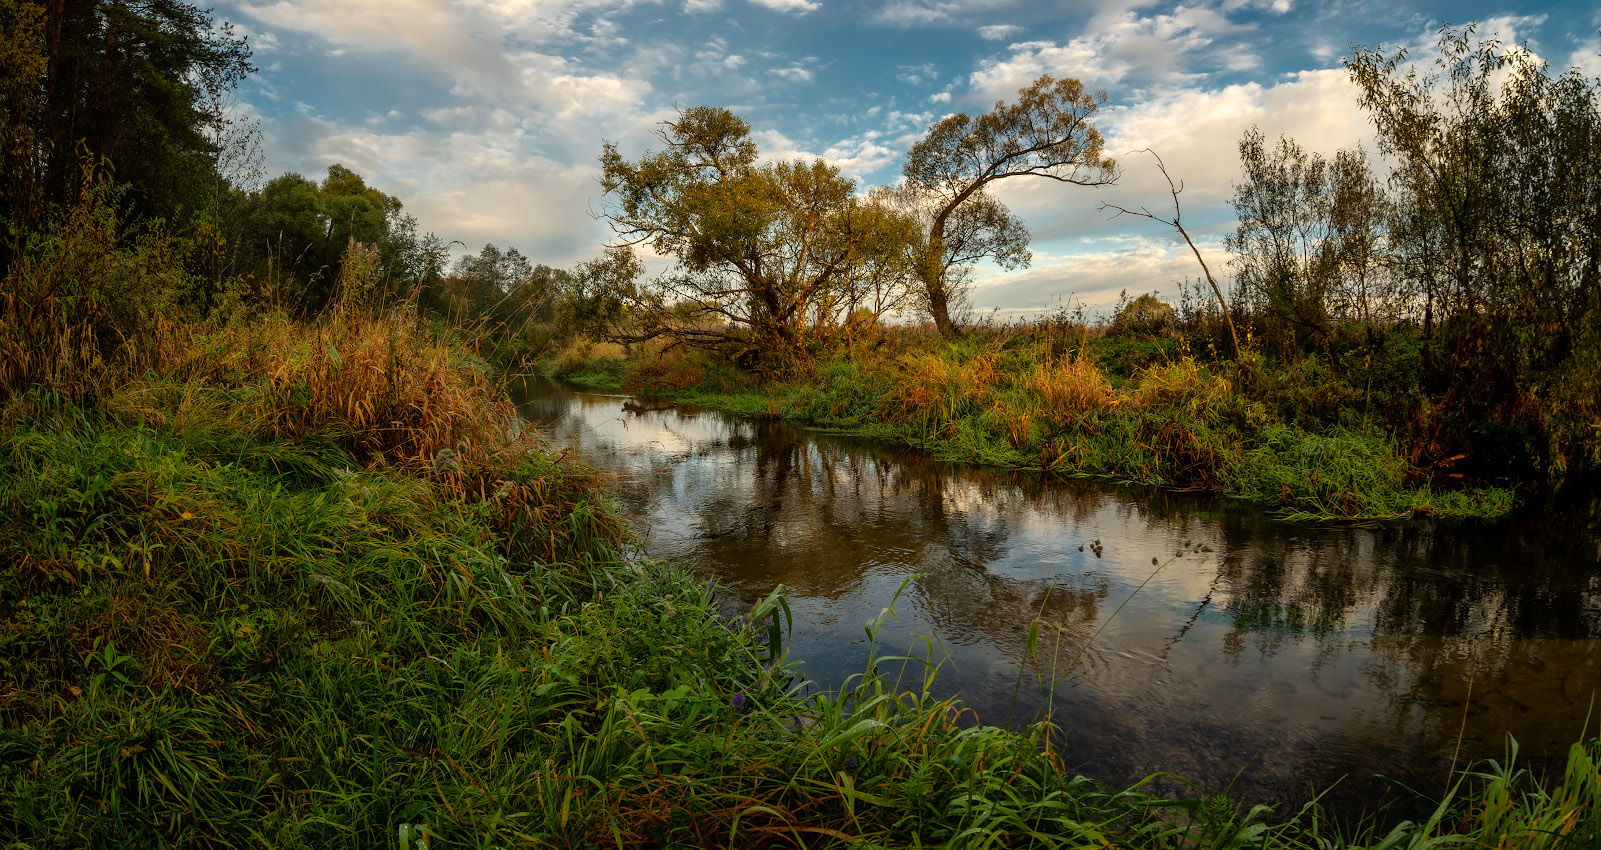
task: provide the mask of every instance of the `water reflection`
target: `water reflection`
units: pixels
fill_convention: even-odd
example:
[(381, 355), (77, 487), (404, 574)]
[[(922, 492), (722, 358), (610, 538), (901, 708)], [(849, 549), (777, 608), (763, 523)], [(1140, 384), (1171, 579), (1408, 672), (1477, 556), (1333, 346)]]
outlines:
[[(883, 652), (914, 652), (928, 639), (938, 643), (940, 693), (960, 692), (985, 723), (1027, 722), (1048, 709), (1064, 730), (1068, 757), (1089, 774), (1121, 784), (1167, 769), (1212, 792), (1230, 786), (1249, 801), (1302, 800), (1310, 786), (1381, 773), (1422, 789), (1440, 791), (1452, 761), (1502, 756), (1505, 733), (1517, 736), (1525, 756), (1555, 766), (1581, 732), (1601, 683), (1601, 515), (1595, 504), (1539, 511), (1492, 527), (1412, 525), (1365, 529), (1310, 528), (1273, 522), (1255, 508), (1203, 497), (942, 465), (911, 455), (702, 411), (624, 409), (624, 398), (572, 392), (542, 382), (526, 387), (525, 415), (617, 476), (618, 487), (651, 554), (690, 560), (726, 587), (731, 609), (750, 605), (779, 583), (789, 586), (797, 624), (791, 651), (824, 687), (860, 670), (868, 648), (863, 626), (902, 591), (880, 640)], [(1365, 778), (1344, 782), (1331, 799), (1350, 808), (1373, 802), (1385, 783)], [(1027, 654), (1027, 626), (1039, 618), (1038, 653)]]

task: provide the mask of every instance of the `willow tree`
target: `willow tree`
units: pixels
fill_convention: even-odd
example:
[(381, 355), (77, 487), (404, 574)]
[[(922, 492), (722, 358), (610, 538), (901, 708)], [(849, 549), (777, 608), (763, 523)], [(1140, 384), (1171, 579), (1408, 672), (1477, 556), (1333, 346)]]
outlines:
[(747, 123), (726, 109), (698, 105), (663, 125), (658, 134), (666, 147), (630, 162), (608, 141), (603, 149), (601, 185), (609, 197), (604, 215), (624, 244), (648, 244), (657, 255), (674, 258), (674, 267), (642, 289), (639, 336), (670, 336), (681, 342), (724, 351), (741, 362), (797, 352), (817, 329), (840, 322), (858, 299), (849, 296), (872, 265), (892, 263), (901, 252), (885, 244), (885, 214), (854, 197), (855, 184), (823, 160), (761, 163)]
[[(1116, 164), (1103, 151), (1103, 139), (1091, 120), (1106, 101), (1105, 92), (1090, 94), (1079, 80), (1044, 75), (1019, 91), (1016, 103), (997, 102), (991, 111), (975, 117), (960, 112), (938, 121), (911, 150), (904, 168), (906, 190), (921, 195), (929, 211), (918, 267), (926, 308), (942, 334), (948, 338), (961, 335), (950, 314), (951, 304), (961, 299), (967, 280), (955, 270), (967, 267), (956, 256), (984, 243), (995, 246), (993, 252), (977, 257), (992, 259), (1004, 267), (1019, 260), (1016, 238), (1020, 225), (986, 189), (994, 181), (1012, 177), (1032, 176), (1077, 185), (1106, 185), (1117, 180)], [(966, 239), (955, 239), (953, 223), (965, 221), (980, 224)]]

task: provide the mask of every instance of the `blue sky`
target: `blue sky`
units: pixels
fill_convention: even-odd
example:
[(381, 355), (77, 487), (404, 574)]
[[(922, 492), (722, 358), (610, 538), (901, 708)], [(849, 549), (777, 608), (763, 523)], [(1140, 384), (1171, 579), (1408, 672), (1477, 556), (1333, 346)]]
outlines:
[(651, 132), (677, 109), (704, 104), (730, 107), (749, 121), (764, 155), (775, 158), (823, 156), (866, 187), (895, 182), (905, 152), (934, 120), (955, 111), (982, 112), (1046, 71), (1106, 90), (1111, 102), (1096, 120), (1125, 173), (1116, 188), (1083, 188), (1030, 179), (1004, 180), (997, 191), (1033, 232), (1034, 265), (1019, 272), (982, 271), (973, 298), (979, 312), (1015, 315), (1049, 309), (1073, 298), (1095, 309), (1116, 301), (1118, 291), (1171, 293), (1199, 268), (1176, 235), (1151, 222), (1108, 219), (1101, 202), (1166, 211), (1172, 202), (1145, 148), (1156, 150), (1183, 185), (1184, 219), (1217, 274), (1228, 275), (1221, 239), (1234, 225), (1227, 199), (1239, 174), (1236, 143), (1251, 124), (1321, 152), (1373, 142), (1339, 60), (1355, 45), (1406, 47), (1415, 58), (1429, 55), (1439, 24), (1479, 21), (1481, 31), (1527, 47), (1560, 70), (1575, 65), (1601, 76), (1601, 11), (1588, 3), (1420, 2), (1413, 0), (1206, 0), (1180, 4), (1134, 0), (898, 0), (886, 3), (791, 0), (219, 0), (214, 13), (248, 33), (260, 71), (239, 90), (242, 111), (261, 120), (269, 176), (292, 170), (319, 179), (330, 163), (343, 163), (403, 202), (424, 228), (477, 249), (487, 242), (519, 249), (534, 261), (562, 267), (599, 254), (608, 237), (596, 175), (602, 139), (634, 158), (656, 142)]

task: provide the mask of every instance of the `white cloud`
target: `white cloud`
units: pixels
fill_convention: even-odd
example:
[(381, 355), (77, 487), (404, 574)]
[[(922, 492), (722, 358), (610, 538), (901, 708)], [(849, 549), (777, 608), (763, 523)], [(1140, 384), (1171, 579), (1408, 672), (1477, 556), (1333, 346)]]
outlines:
[(938, 67), (934, 63), (930, 62), (917, 65), (904, 65), (897, 68), (896, 79), (911, 85), (918, 85), (938, 79), (939, 75)]
[(812, 72), (804, 68), (797, 65), (780, 68), (769, 69), (769, 73), (773, 75), (792, 82), (806, 82), (812, 79)]
[[(1120, 293), (1141, 294), (1155, 291), (1163, 300), (1174, 301), (1185, 279), (1199, 277), (1201, 271), (1188, 247), (1174, 237), (1138, 236), (1098, 241), (1070, 254), (1045, 255), (1037, 251), (1034, 263), (1026, 270), (994, 274), (977, 283), (972, 294), (976, 314), (987, 315), (993, 310), (999, 318), (1023, 317), (1048, 312), (1072, 300), (1081, 303), (1093, 313), (1106, 313), (1117, 301)], [(1202, 251), (1221, 258), (1221, 244), (1202, 244)]]
[(1219, 39), (1249, 31), (1211, 8), (1179, 5), (1170, 13), (1143, 16), (1130, 10), (1107, 18), (1081, 36), (1063, 43), (1036, 40), (1012, 44), (1006, 57), (987, 60), (968, 78), (973, 87), (991, 98), (1005, 98), (1046, 72), (1076, 78), (1092, 86), (1107, 88), (1141, 83), (1178, 84), (1202, 78), (1197, 66), (1217, 65), (1232, 70), (1249, 70), (1260, 62), (1244, 43), (1219, 43)]
[(894, 0), (878, 9), (871, 18), (874, 23), (905, 28), (920, 26), (945, 25), (974, 18), (998, 6), (1008, 5), (1010, 0)]
[(281, 130), (274, 146), (279, 154), (293, 157), (288, 167), (317, 180), (331, 163), (342, 163), (359, 173), (371, 185), (399, 196), (426, 229), (447, 225), (450, 236), (459, 237), (474, 251), (485, 242), (517, 247), (537, 262), (566, 266), (599, 252), (597, 247), (609, 237), (604, 226), (581, 214), (598, 196), (593, 160), (567, 165), (539, 154), (535, 147), (536, 128), (505, 111), (476, 107), (435, 111), (430, 117), (440, 125), (397, 133), (312, 119)]
[(932, 103), (939, 103), (943, 104), (951, 102), (952, 97), (949, 91), (932, 94), (926, 99)]
[(814, 11), (819, 8), (820, 4), (814, 0), (749, 0), (755, 4), (774, 11), (787, 13), (804, 14)]
[(1585, 75), (1592, 78), (1601, 77), (1601, 37), (1595, 37), (1585, 42), (1569, 56), (1566, 67), (1577, 67)]
[(993, 41), (1002, 41), (1022, 31), (1022, 27), (1015, 25), (987, 25), (978, 28), (977, 32), (982, 39)]
[(831, 145), (823, 151), (822, 158), (841, 169), (843, 173), (861, 183), (866, 175), (875, 172), (896, 161), (901, 156), (902, 150), (889, 147), (879, 142), (880, 133), (869, 131), (858, 136), (840, 141)]
[(686, 0), (684, 7), (684, 12), (688, 14), (695, 14), (716, 11), (722, 8), (722, 4), (721, 0)]

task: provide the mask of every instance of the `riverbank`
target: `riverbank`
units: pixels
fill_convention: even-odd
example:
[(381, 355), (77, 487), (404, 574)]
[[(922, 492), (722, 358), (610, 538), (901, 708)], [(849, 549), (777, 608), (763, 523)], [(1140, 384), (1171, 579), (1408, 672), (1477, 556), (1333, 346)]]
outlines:
[(890, 342), (826, 352), (778, 377), (762, 378), (735, 371), (711, 356), (639, 345), (626, 356), (619, 347), (580, 343), (545, 363), (547, 375), (583, 385), (620, 390), (914, 447), (939, 459), (1115, 481), (1211, 491), (1261, 504), (1285, 518), (1321, 522), (1356, 522), (1424, 517), (1493, 519), (1507, 514), (1517, 501), (1512, 486), (1485, 483), (1468, 486), (1444, 464), (1406, 456), (1396, 440), (1385, 434), (1362, 388), (1351, 385), (1314, 357), (1283, 366), (1253, 356), (1237, 361), (1205, 361), (1190, 354), (1177, 339), (1052, 334), (1045, 325), (1023, 334), (978, 334), (954, 343), (902, 333), (880, 337)]
[[(0, 406), (0, 762), (0, 844), (37, 847), (944, 846), (1311, 847), (1372, 843), (1380, 836), (1334, 828), (1316, 811), (1239, 813), (1229, 800), (1181, 801), (1103, 787), (1063, 770), (1047, 723), (1016, 734), (974, 724), (955, 700), (934, 700), (917, 680), (904, 689), (875, 671), (903, 666), (886, 657), (832, 695), (802, 697), (787, 674), (785, 604), (778, 593), (733, 620), (718, 616), (714, 591), (678, 566), (637, 561), (597, 473), (527, 433), (513, 433), (511, 408), (477, 363), (406, 316), (347, 313), (308, 325), (272, 315), (162, 328), (140, 373), (76, 403), (41, 385)], [(1521, 775), (1464, 777), (1463, 792), (1430, 821), (1397, 828), (1402, 847), (1455, 831), (1503, 847), (1544, 835), (1594, 841), (1597, 745), (1576, 749), (1570, 777), (1548, 794)]]

